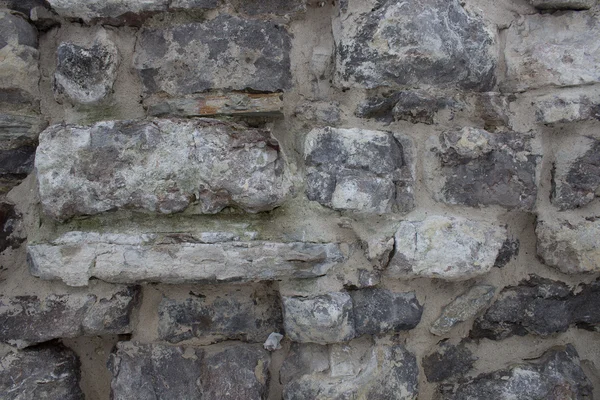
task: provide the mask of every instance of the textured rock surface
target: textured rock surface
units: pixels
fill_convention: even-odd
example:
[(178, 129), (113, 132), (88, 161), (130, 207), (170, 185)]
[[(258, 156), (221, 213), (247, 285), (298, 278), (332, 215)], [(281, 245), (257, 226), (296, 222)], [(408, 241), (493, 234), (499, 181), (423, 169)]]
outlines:
[(424, 358), (422, 363), (425, 374), (429, 382), (439, 382), (456, 377), (460, 376), (471, 370), (476, 359), (470, 350), (466, 347), (464, 343), (460, 343), (457, 345), (453, 345), (447, 342), (443, 342), (436, 351)]
[(102, 335), (125, 334), (131, 333), (133, 329), (132, 315), (140, 296), (140, 291), (138, 287), (113, 286), (107, 289), (99, 294), (82, 292), (67, 294), (54, 294), (42, 296), (31, 295), (23, 296), (10, 296), (0, 295), (0, 341), (19, 347), (24, 347), (58, 338), (70, 338), (85, 335)]
[(596, 4), (596, 0), (530, 0), (531, 4), (538, 9), (543, 10), (582, 10), (590, 8)]
[(244, 13), (252, 16), (256, 15), (267, 14), (284, 15), (300, 13), (306, 11), (306, 0), (232, 0), (231, 2), (235, 8)]
[(30, 94), (36, 95), (38, 92), (38, 83), (40, 75), (38, 67), (38, 60), (39, 56), (38, 47), (38, 31), (23, 18), (15, 14), (0, 10), (0, 50), (0, 55), (2, 62), (2, 68), (0, 68), (0, 88), (17, 89), (21, 89)]
[(43, 399), (54, 400), (83, 400), (86, 399), (79, 386), (80, 373), (79, 369), (80, 365), (77, 355), (72, 351), (63, 347), (53, 347), (47, 346), (10, 353), (0, 358), (0, 391), (3, 400), (39, 400)]
[(600, 120), (600, 98), (574, 93), (562, 94), (548, 95), (540, 97), (536, 101), (536, 113), (538, 121), (545, 124), (568, 123), (595, 119)]
[(285, 163), (277, 141), (266, 131), (210, 120), (156, 120), (151, 122), (140, 120), (136, 121), (108, 121), (89, 126), (53, 125), (41, 134), (35, 162), (41, 200), (45, 212), (54, 219), (63, 220), (79, 215), (89, 215), (117, 209), (135, 209), (168, 214), (182, 211), (195, 202), (200, 213), (215, 213), (227, 206), (235, 206), (250, 212), (270, 210), (283, 202), (289, 187), (284, 171)]
[(407, 138), (385, 132), (356, 129), (338, 129), (326, 127), (312, 130), (305, 139), (304, 155), (307, 168), (307, 186), (306, 193), (309, 199), (335, 209), (367, 212), (372, 213), (407, 212), (414, 208), (414, 195), (413, 191), (414, 169), (412, 155), (412, 143)]
[(571, 399), (582, 400), (592, 397), (592, 386), (581, 367), (578, 354), (572, 345), (568, 345), (562, 348), (554, 348), (548, 351), (539, 359), (481, 376), (457, 386), (456, 393), (448, 393), (442, 397), (448, 400), (466, 400), (476, 398), (486, 399), (501, 398), (520, 400), (531, 399)]
[(15, 207), (12, 203), (0, 202), (0, 253), (9, 248), (18, 248), (26, 238), (22, 237), (23, 234), (22, 229), (22, 216), (19, 212), (15, 210)]
[(247, 20), (227, 15), (221, 15), (204, 23), (193, 23), (175, 26), (171, 28), (146, 28), (141, 31), (136, 52), (135, 66), (142, 80), (146, 94), (163, 92), (173, 95), (182, 95), (201, 92), (211, 89), (251, 90), (272, 92), (291, 88), (290, 55), (291, 38), (284, 27), (265, 23), (258, 20)]
[(450, 303), (443, 309), (439, 318), (431, 325), (430, 332), (436, 335), (441, 336), (447, 334), (455, 325), (473, 318), (490, 305), (495, 293), (495, 287), (488, 285), (476, 285)]
[(457, 131), (448, 131), (430, 139), (427, 147), (431, 150), (428, 154), (430, 167), (427, 171), (427, 181), (435, 199), (446, 203), (473, 206), (483, 206), (496, 205), (523, 210), (531, 210), (536, 200), (537, 192), (537, 165), (541, 157), (535, 141), (530, 135), (511, 132), (503, 133), (491, 133), (481, 129), (468, 127)]
[(344, 259), (337, 244), (329, 243), (324, 244), (299, 242), (285, 243), (261, 241), (235, 241), (227, 238), (208, 241), (199, 236), (183, 234), (161, 235), (135, 235), (70, 232), (52, 242), (45, 244), (29, 244), (28, 249), (30, 268), (33, 275), (46, 279), (60, 279), (72, 286), (85, 286), (92, 277), (115, 283), (131, 283), (148, 281), (169, 283), (272, 280), (286, 277), (304, 278), (322, 276), (334, 265)]
[(465, 11), (457, 0), (429, 0), (421, 2), (398, 3), (392, 0), (376, 1), (370, 0), (362, 12), (340, 10), (340, 14), (334, 21), (334, 36), (336, 44), (336, 80), (339, 85), (372, 88), (383, 86), (396, 87), (414, 87), (434, 85), (456, 85), (462, 88), (485, 91), (491, 89), (495, 82), (496, 52), (496, 39), (480, 18)]
[(269, 287), (254, 285), (256, 286), (241, 286), (234, 291), (214, 288), (219, 292), (199, 293), (194, 292), (194, 296), (183, 300), (178, 300), (164, 297), (159, 306), (159, 339), (174, 343), (193, 338), (214, 338), (213, 341), (232, 340), (240, 340), (263, 343), (268, 337), (270, 333), (283, 331), (283, 325), (282, 312), (279, 295)]
[(600, 33), (600, 26), (597, 15), (585, 12), (578, 12), (559, 15), (529, 15), (520, 23), (511, 25), (506, 39), (509, 44), (506, 53), (507, 77), (506, 88), (510, 90), (519, 91), (549, 86), (569, 86), (600, 82), (600, 47), (595, 39)]
[(442, 97), (438, 97), (421, 90), (408, 90), (395, 93), (387, 97), (374, 97), (360, 103), (355, 113), (358, 117), (365, 118), (376, 118), (384, 121), (399, 120), (403, 120), (415, 123), (433, 124), (435, 114), (441, 109), (451, 103), (451, 100)]
[(487, 273), (493, 266), (506, 237), (506, 228), (486, 222), (466, 219), (461, 217), (430, 216), (421, 221), (403, 221), (395, 235), (395, 251), (386, 272), (390, 277), (399, 278), (425, 277), (452, 280), (466, 280)]
[(39, 107), (38, 103), (33, 96), (24, 90), (12, 88), (0, 88), (0, 150), (10, 150), (25, 146), (33, 147), (36, 143), (40, 132), (47, 126), (45, 119), (39, 113)]

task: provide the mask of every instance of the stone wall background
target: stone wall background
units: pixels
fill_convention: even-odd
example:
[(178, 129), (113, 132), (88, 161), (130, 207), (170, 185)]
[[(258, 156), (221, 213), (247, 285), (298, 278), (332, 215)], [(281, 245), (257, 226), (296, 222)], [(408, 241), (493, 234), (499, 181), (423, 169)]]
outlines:
[[(113, 399), (229, 398), (234, 399), (391, 399), (590, 398), (600, 396), (599, 287), (600, 177), (600, 6), (593, 0), (485, 0), (400, 2), (384, 0), (326, 2), (286, 0), (18, 1), (0, 0), (0, 178), (2, 195), (0, 247), (0, 393), (2, 398)], [(266, 351), (262, 345), (272, 331), (285, 335), (280, 350)]]

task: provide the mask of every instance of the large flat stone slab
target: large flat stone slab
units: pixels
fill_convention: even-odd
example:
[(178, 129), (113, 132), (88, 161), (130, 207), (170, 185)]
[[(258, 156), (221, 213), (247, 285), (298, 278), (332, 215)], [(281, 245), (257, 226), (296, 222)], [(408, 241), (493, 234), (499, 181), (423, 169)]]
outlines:
[(35, 162), (41, 202), (46, 214), (57, 220), (65, 220), (74, 216), (97, 214), (111, 210), (128, 209), (167, 214), (183, 211), (193, 203), (198, 213), (215, 213), (228, 206), (234, 206), (249, 212), (272, 210), (283, 202), (289, 190), (283, 155), (277, 142), (268, 131), (212, 120), (162, 120), (106, 121), (89, 126), (53, 125), (41, 134)]

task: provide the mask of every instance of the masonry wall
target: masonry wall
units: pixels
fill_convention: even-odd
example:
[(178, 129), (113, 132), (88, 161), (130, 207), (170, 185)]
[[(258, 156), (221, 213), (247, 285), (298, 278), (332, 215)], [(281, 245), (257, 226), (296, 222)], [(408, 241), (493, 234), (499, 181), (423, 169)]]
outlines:
[(0, 358), (0, 398), (5, 399), (527, 399), (589, 399), (600, 396), (600, 201), (600, 7), (595, 0), (363, 0), (318, 1), (306, 0), (88, 0), (0, 0)]

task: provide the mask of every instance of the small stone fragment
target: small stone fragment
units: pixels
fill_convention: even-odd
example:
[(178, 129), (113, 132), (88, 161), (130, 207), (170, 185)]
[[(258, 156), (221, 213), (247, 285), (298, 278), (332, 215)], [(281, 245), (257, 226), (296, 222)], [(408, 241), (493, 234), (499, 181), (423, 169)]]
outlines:
[(279, 350), (282, 348), (281, 343), (280, 343), (284, 336), (280, 333), (272, 332), (268, 337), (263, 346), (267, 351), (274, 351)]
[(455, 299), (443, 309), (439, 318), (435, 321), (429, 331), (435, 335), (442, 336), (449, 332), (453, 327), (474, 317), (490, 305), (495, 293), (495, 287), (488, 285), (476, 285)]
[(589, 9), (596, 4), (596, 0), (529, 0), (531, 4), (535, 7), (540, 10), (582, 10)]
[(453, 345), (444, 341), (435, 352), (423, 358), (422, 364), (426, 377), (429, 382), (439, 382), (460, 376), (471, 370), (476, 359), (468, 348), (462, 342), (457, 345)]
[(0, 252), (2, 252), (10, 247), (14, 249), (20, 246), (21, 244), (27, 238), (22, 237), (21, 224), (22, 215), (15, 210), (15, 207), (12, 203), (0, 202)]
[(507, 238), (499, 252), (498, 256), (495, 262), (494, 267), (499, 268), (503, 268), (514, 258), (518, 256), (520, 249), (520, 240), (516, 239)]
[(341, 120), (340, 104), (337, 102), (313, 101), (315, 102), (305, 102), (301, 104), (295, 109), (294, 114), (295, 117), (304, 122), (327, 126), (335, 126), (339, 124)]

